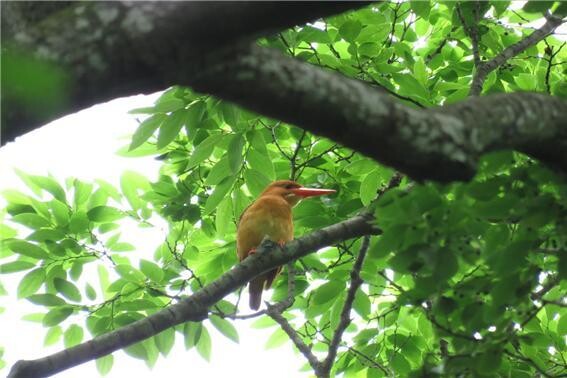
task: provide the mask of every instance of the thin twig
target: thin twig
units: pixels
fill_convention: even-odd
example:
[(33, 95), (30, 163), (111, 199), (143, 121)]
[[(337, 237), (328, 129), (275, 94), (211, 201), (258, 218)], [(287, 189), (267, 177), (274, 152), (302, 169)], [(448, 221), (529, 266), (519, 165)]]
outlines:
[(314, 371), (317, 375), (320, 369), (321, 363), (312, 352), (310, 347), (303, 341), (301, 337), (282, 314), (284, 310), (291, 306), (294, 300), (295, 286), (295, 272), (291, 262), (288, 266), (288, 294), (285, 300), (282, 301), (277, 304), (273, 305), (266, 303), (267, 307), (266, 313), (275, 321), (279, 324), (281, 328), (288, 336), (297, 348), (305, 357)]
[(328, 377), (332, 366), (336, 357), (338, 348), (344, 332), (351, 322), (350, 314), (354, 301), (357, 290), (359, 289), (363, 282), (360, 273), (369, 246), (370, 236), (364, 236), (362, 242), (359, 253), (350, 274), (351, 278), (350, 286), (348, 290), (344, 305), (341, 311), (339, 324), (335, 330), (330, 344), (327, 356), (321, 364), (320, 373), (319, 377)]
[(460, 20), (466, 33), (471, 40), (473, 53), (473, 57), (475, 68), (477, 69), (482, 65), (480, 58), (479, 49), (478, 26), (479, 19), (480, 15), (479, 3), (478, 0), (475, 4), (474, 13), (474, 17), (475, 19), (473, 25), (468, 25), (462, 13), (461, 7), (458, 3), (457, 8), (457, 13)]
[(541, 27), (517, 43), (510, 46), (505, 49), (492, 59), (482, 64), (478, 69), (471, 85), (470, 96), (478, 96), (482, 91), (484, 82), (489, 73), (503, 64), (511, 58), (519, 54), (531, 46), (536, 44), (555, 30), (560, 25), (566, 20), (556, 15), (548, 15), (546, 23)]

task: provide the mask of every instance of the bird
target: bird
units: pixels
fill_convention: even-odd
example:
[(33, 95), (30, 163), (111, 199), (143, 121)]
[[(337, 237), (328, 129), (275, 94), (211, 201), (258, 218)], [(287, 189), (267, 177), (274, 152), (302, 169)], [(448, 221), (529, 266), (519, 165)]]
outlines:
[[(269, 184), (256, 200), (244, 210), (240, 218), (237, 229), (237, 254), (240, 262), (254, 253), (265, 237), (281, 246), (293, 239), (293, 231), (292, 208), (304, 198), (331, 194), (337, 191), (330, 189), (320, 189), (304, 187), (293, 180), (278, 180)], [(280, 267), (252, 279), (249, 283), (249, 307), (254, 310), (258, 310), (261, 304), (262, 290), (270, 288), (274, 280), (281, 271)]]

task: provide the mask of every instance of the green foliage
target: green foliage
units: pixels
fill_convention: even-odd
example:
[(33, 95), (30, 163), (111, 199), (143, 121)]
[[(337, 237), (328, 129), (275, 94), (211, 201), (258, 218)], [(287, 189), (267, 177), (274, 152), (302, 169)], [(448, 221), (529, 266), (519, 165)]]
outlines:
[[(455, 184), (416, 183), (405, 177), (398, 186), (382, 193), (396, 172), (326, 139), (181, 87), (167, 89), (153, 107), (133, 110), (145, 117), (121, 154), (129, 156), (156, 154), (164, 161), (159, 177), (154, 183), (134, 172), (125, 172), (118, 188), (101, 180), (89, 184), (73, 178), (62, 185), (52, 178), (18, 173), (32, 193), (4, 190), (7, 218), (0, 227), (2, 238), (0, 273), (7, 279), (18, 276), (18, 296), (44, 308), (43, 313), (28, 317), (47, 327), (46, 346), (61, 341), (67, 347), (134, 322), (192, 293), (230, 269), (235, 263), (235, 230), (240, 214), (271, 180), (291, 177), (306, 185), (337, 189), (337, 195), (303, 201), (294, 210), (296, 236), (344, 220), (365, 208), (373, 210), (383, 234), (373, 238), (360, 274), (364, 282), (355, 296), (350, 324), (332, 372), (348, 376), (384, 377), (380, 366), (397, 376), (532, 376), (542, 372), (551, 375), (565, 370), (567, 319), (564, 298), (567, 269), (567, 183), (542, 165), (511, 150), (485, 155), (472, 182)], [(473, 67), (471, 46), (456, 12), (456, 3), (413, 1), (377, 5), (324, 20), (324, 31), (317, 25), (298, 27), (259, 42), (298, 58), (367, 82), (391, 92), (411, 106), (432, 106), (461, 100), (468, 95)], [(353, 239), (295, 261), (296, 299), (285, 315), (298, 333), (317, 353), (326, 351), (344, 304), (352, 267), (362, 241)], [(561, 43), (550, 36), (489, 75), (483, 93), (535, 90), (565, 96), (563, 67), (550, 63), (548, 49), (557, 52)], [(237, 297), (230, 295), (214, 307), (208, 321), (182, 325), (125, 349), (127, 354), (153, 365), (160, 354), (167, 357), (179, 332), (185, 344), (209, 361), (213, 348), (209, 324), (232, 341), (239, 342), (237, 324), (229, 319), (236, 309)], [(481, 60), (488, 60), (532, 31), (517, 25), (555, 5), (550, 2), (528, 2), (523, 9), (509, 10), (510, 2), (482, 2), (483, 19), (479, 24)], [(156, 247), (152, 256), (140, 257), (124, 228), (126, 222), (134, 222), (143, 228), (157, 228), (161, 220), (167, 225), (163, 243)], [(273, 329), (265, 348), (289, 344), (289, 337), (270, 319), (262, 315), (254, 326)], [(286, 272), (273, 284), (272, 301), (287, 297)], [(111, 355), (95, 361), (100, 374), (108, 374), (114, 362)], [(471, 20), (472, 7), (464, 2), (462, 9), (464, 20)], [(97, 278), (83, 274), (84, 267), (96, 267)]]

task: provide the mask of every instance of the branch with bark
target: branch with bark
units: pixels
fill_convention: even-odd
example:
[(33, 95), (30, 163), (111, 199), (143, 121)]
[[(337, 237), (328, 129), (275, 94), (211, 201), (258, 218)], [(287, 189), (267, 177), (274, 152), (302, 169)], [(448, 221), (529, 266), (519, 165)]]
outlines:
[[(56, 103), (52, 102), (54, 93), (35, 93), (37, 101), (24, 97), (8, 96), (4, 89), (2, 95), (2, 124), (3, 144), (52, 120), (94, 104), (108, 101), (115, 98), (143, 93), (152, 93), (179, 83), (175, 74), (183, 67), (190, 66), (193, 60), (202, 55), (237, 43), (250, 42), (261, 36), (273, 33), (320, 18), (369, 5), (364, 2), (302, 2), (301, 6), (291, 3), (264, 2), (68, 2), (57, 4), (44, 4), (36, 2), (1, 2), (3, 58), (18, 54), (43, 63), (61, 76), (57, 86), (64, 98)], [(7, 62), (2, 69), (11, 69)]]
[[(363, 82), (321, 69), (271, 50), (250, 44), (259, 35), (278, 31), (290, 26), (350, 9), (361, 7), (361, 3), (308, 3), (298, 7), (275, 3), (247, 4), (170, 3), (166, 4), (148, 3), (134, 6), (120, 3), (78, 3), (68, 15), (74, 22), (46, 20), (37, 26), (8, 35), (7, 44), (16, 43), (19, 48), (34, 52), (34, 57), (63, 67), (68, 75), (69, 101), (63, 108), (54, 108), (34, 121), (35, 114), (18, 103), (3, 107), (3, 127), (24, 124), (33, 126), (86, 105), (134, 93), (154, 91), (173, 84), (187, 85), (268, 116), (289, 122), (316, 134), (324, 136), (420, 180), (428, 179), (445, 182), (473, 178), (479, 157), (484, 153), (500, 149), (515, 149), (529, 154), (567, 172), (567, 157), (562, 152), (567, 146), (564, 116), (567, 112), (567, 103), (563, 100), (543, 95), (523, 93), (505, 94), (466, 100), (458, 104), (424, 110), (411, 108), (386, 93)], [(480, 91), (486, 75), (509, 58), (541, 40), (564, 21), (558, 17), (549, 15), (546, 24), (519, 43), (509, 47), (493, 59), (479, 66), (471, 92)], [(85, 33), (75, 29), (86, 23), (98, 27), (99, 33)], [(221, 18), (224, 28), (212, 28), (211, 33), (200, 33)], [(486, 115), (487, 121), (478, 122), (478, 114)], [(254, 23), (243, 23), (242, 19), (254, 19)]]
[(24, 377), (43, 377), (52, 375), (88, 361), (96, 359), (158, 334), (166, 329), (188, 321), (200, 321), (208, 317), (208, 308), (224, 297), (248, 282), (256, 276), (327, 246), (346, 240), (366, 235), (379, 234), (380, 230), (374, 225), (372, 215), (362, 214), (345, 221), (326, 227), (288, 243), (283, 247), (268, 241), (263, 242), (255, 255), (245, 260), (217, 279), (188, 297), (145, 318), (76, 346), (36, 360), (20, 360), (12, 367), (9, 378)]
[[(409, 175), (418, 180), (428, 179), (445, 182), (471, 179), (475, 172), (478, 160), (482, 154), (501, 149), (514, 149), (530, 154), (567, 172), (567, 156), (561, 152), (567, 147), (567, 131), (564, 120), (567, 109), (567, 102), (562, 99), (534, 93), (499, 94), (480, 98), (470, 98), (459, 103), (425, 110), (410, 108), (383, 91), (377, 90), (362, 82), (288, 57), (276, 51), (249, 45), (209, 56), (201, 60), (194, 71), (187, 70), (181, 81), (199, 91), (209, 93), (262, 114), (294, 124), (315, 134), (322, 135)], [(483, 122), (479, 123), (478, 114), (484, 114)]]
[(489, 73), (505, 63), (511, 58), (515, 56), (541, 41), (556, 29), (560, 25), (565, 22), (565, 19), (556, 15), (548, 15), (546, 23), (526, 37), (520, 41), (508, 47), (490, 60), (482, 63), (478, 65), (474, 75), (470, 93), (471, 96), (477, 96), (481, 94), (483, 87), (483, 85)]
[[(329, 349), (324, 360), (319, 360), (312, 351), (310, 346), (306, 345), (298, 333), (291, 325), (283, 315), (283, 307), (278, 305), (268, 306), (267, 313), (273, 320), (277, 322), (297, 348), (307, 360), (317, 377), (322, 378), (328, 378), (335, 360), (343, 334), (351, 321), (350, 315), (357, 290), (359, 289), (363, 282), (360, 276), (360, 272), (369, 247), (370, 235), (364, 235), (362, 243), (358, 255), (350, 273), (351, 279), (350, 285), (340, 315), (340, 320), (333, 334), (332, 340), (329, 343)], [(385, 368), (380, 367), (386, 372)]]

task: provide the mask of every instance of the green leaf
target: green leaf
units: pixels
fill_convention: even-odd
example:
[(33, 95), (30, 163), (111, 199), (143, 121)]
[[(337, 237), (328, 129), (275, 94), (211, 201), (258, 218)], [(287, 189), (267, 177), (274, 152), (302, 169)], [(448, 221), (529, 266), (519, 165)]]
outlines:
[(67, 303), (61, 298), (49, 293), (44, 293), (46, 294), (41, 294), (29, 295), (26, 299), (35, 304), (44, 306), (48, 307), (61, 306)]
[(187, 162), (187, 169), (190, 169), (200, 164), (211, 155), (215, 147), (220, 141), (224, 136), (221, 134), (215, 134), (210, 136), (197, 145), (191, 156)]
[(530, 0), (532, 1), (528, 1), (523, 7), (522, 10), (528, 13), (544, 13), (548, 10), (553, 6), (554, 1)]
[(21, 255), (30, 257), (39, 260), (45, 260), (49, 259), (49, 254), (45, 250), (40, 247), (36, 245), (23, 240), (10, 240), (5, 242), (6, 246), (12, 251)]
[(119, 264), (115, 266), (115, 271), (123, 278), (129, 281), (137, 284), (145, 281), (145, 275), (132, 266), (128, 264)]
[(28, 240), (39, 242), (51, 241), (56, 242), (64, 239), (66, 235), (64, 232), (53, 229), (43, 228), (34, 232), (27, 237)]
[(153, 135), (156, 130), (160, 127), (162, 123), (167, 117), (164, 113), (159, 113), (151, 116), (145, 119), (139, 126), (134, 133), (132, 137), (132, 141), (128, 150), (131, 151), (139, 147)]
[(24, 276), (20, 282), (18, 286), (17, 292), (18, 298), (25, 298), (35, 293), (44, 284), (46, 275), (45, 274), (45, 270), (42, 268), (38, 268), (31, 271)]
[(391, 364), (392, 369), (398, 374), (402, 375), (406, 374), (411, 371), (411, 366), (407, 360), (402, 354), (398, 353), (394, 353), (392, 357)]
[(356, 293), (353, 305), (353, 309), (363, 318), (366, 319), (370, 313), (371, 307), (371, 303), (369, 299), (368, 295), (359, 289)]
[(127, 347), (123, 349), (125, 353), (132, 357), (143, 360), (147, 360), (148, 358), (148, 352), (143, 342), (139, 342), (135, 344)]
[(112, 354), (110, 354), (97, 359), (96, 360), (96, 366), (98, 371), (102, 376), (106, 375), (111, 371), (113, 364), (114, 359)]
[(210, 361), (211, 355), (211, 351), (212, 345), (210, 336), (208, 331), (203, 325), (201, 334), (199, 339), (196, 345), (196, 348), (198, 352), (205, 360)]
[(274, 320), (268, 317), (261, 317), (254, 321), (251, 325), (251, 327), (255, 329), (262, 329), (272, 327), (274, 327), (278, 325)]
[(264, 153), (254, 148), (250, 148), (246, 156), (246, 159), (251, 169), (259, 172), (266, 176), (270, 180), (272, 181), (276, 179), (276, 176), (272, 159), (268, 156), (267, 152)]
[(56, 222), (58, 226), (64, 227), (68, 225), (70, 217), (69, 216), (69, 210), (68, 206), (64, 203), (58, 200), (54, 199), (48, 203), (49, 207), (52, 212)]
[(155, 336), (155, 344), (160, 353), (165, 357), (167, 356), (173, 347), (175, 342), (175, 330), (172, 328), (168, 328)]
[(69, 224), (69, 228), (71, 232), (76, 234), (85, 232), (89, 231), (89, 223), (90, 225), (89, 219), (87, 215), (84, 211), (79, 211), (72, 214), (70, 218)]
[(85, 203), (88, 199), (91, 193), (94, 185), (85, 183), (77, 179), (73, 179), (74, 197), (74, 205), (76, 209), (81, 205)]
[(424, 59), (418, 58), (414, 64), (413, 68), (413, 72), (417, 81), (424, 87), (428, 86), (427, 85), (427, 79), (428, 81), (426, 66), (423, 60)]
[(44, 346), (49, 346), (54, 344), (59, 341), (59, 340), (63, 334), (61, 327), (57, 326), (56, 326), (49, 329), (44, 339)]
[(213, 326), (225, 336), (236, 343), (239, 343), (239, 338), (237, 330), (232, 323), (224, 319), (214, 315), (213, 315), (208, 318), (213, 325)]
[(226, 237), (227, 230), (230, 224), (233, 220), (232, 200), (230, 196), (225, 196), (220, 203), (217, 209), (215, 220), (215, 227), (217, 232), (217, 236), (221, 238)]
[(79, 326), (75, 324), (73, 324), (65, 331), (64, 336), (64, 344), (65, 348), (69, 348), (79, 344), (82, 342), (84, 334), (83, 329)]
[(228, 102), (221, 102), (220, 105), (220, 112), (225, 123), (231, 127), (233, 129), (237, 126), (238, 122), (239, 111), (236, 106), (235, 106)]
[(330, 281), (315, 289), (313, 296), (313, 304), (320, 305), (337, 298), (337, 296), (341, 293), (344, 288), (344, 282), (338, 281)]
[(271, 181), (264, 175), (258, 171), (250, 169), (244, 171), (244, 177), (247, 187), (252, 195), (255, 197), (259, 196), (262, 191), (269, 185)]
[(8, 263), (7, 263), (0, 265), (0, 273), (3, 274), (18, 272), (20, 271), (27, 270), (36, 266), (36, 264), (31, 262), (25, 261), (16, 261)]
[(339, 34), (348, 42), (354, 42), (360, 33), (362, 29), (362, 24), (357, 20), (348, 20), (343, 23), (339, 29)]
[(497, 351), (489, 351), (481, 354), (475, 358), (475, 368), (479, 373), (488, 374), (498, 371), (502, 361), (502, 355)]
[(111, 222), (122, 218), (126, 215), (118, 209), (108, 206), (97, 206), (87, 211), (87, 216), (91, 221), (98, 222)]
[(42, 322), (44, 327), (52, 327), (57, 325), (62, 322), (70, 316), (73, 312), (72, 308), (68, 307), (58, 307), (51, 310), (47, 313), (45, 315)]
[(53, 197), (66, 204), (66, 197), (65, 192), (61, 186), (54, 179), (50, 177), (38, 176), (29, 176), (30, 180), (39, 187), (45, 190), (54, 196)]
[(534, 75), (526, 73), (521, 73), (514, 77), (515, 82), (521, 90), (526, 91), (532, 91), (536, 90), (537, 84), (536, 78)]
[[(189, 130), (196, 130), (200, 125), (203, 119), (204, 115), (206, 111), (206, 102), (201, 100), (195, 100), (188, 106), (187, 115), (187, 121), (186, 123)], [(188, 130), (189, 137), (193, 137), (192, 136)]]
[(286, 333), (280, 328), (278, 328), (268, 339), (265, 345), (265, 349), (267, 350), (269, 349), (273, 349), (282, 345), (286, 343), (289, 339)]
[(96, 299), (96, 292), (94, 288), (88, 283), (86, 283), (85, 288), (86, 295), (88, 299), (92, 301)]
[(430, 11), (432, 7), (431, 6), (430, 2), (426, 0), (411, 0), (410, 2), (410, 6), (412, 10), (416, 15), (425, 19), (429, 18)]
[(62, 278), (56, 277), (53, 281), (55, 287), (58, 292), (68, 299), (77, 302), (81, 302), (81, 296), (80, 292), (76, 286), (72, 283)]
[(222, 181), (219, 185), (216, 186), (212, 194), (208, 198), (205, 204), (204, 215), (210, 214), (225, 197), (231, 189), (236, 179), (235, 175), (231, 177), (228, 177)]
[(140, 269), (142, 273), (151, 280), (155, 282), (161, 282), (164, 277), (164, 270), (156, 264), (154, 262), (142, 259), (140, 261)]
[(214, 185), (218, 185), (221, 181), (227, 177), (231, 176), (232, 174), (230, 170), (229, 163), (227, 155), (224, 155), (213, 167), (209, 173), (205, 181), (205, 185), (210, 186)]
[(12, 216), (11, 220), (15, 222), (23, 225), (31, 229), (38, 229), (44, 227), (48, 227), (51, 225), (49, 221), (43, 217), (37, 214), (33, 213), (22, 213)]
[(261, 132), (257, 130), (251, 130), (253, 131), (249, 131), (246, 135), (248, 140), (251, 145), (252, 148), (265, 155), (267, 155), (267, 150), (266, 146), (267, 144), (262, 132)]
[(159, 98), (156, 103), (154, 109), (157, 112), (168, 113), (173, 112), (182, 108), (185, 107), (185, 102), (181, 99), (173, 96), (176, 96), (175, 92), (178, 90), (176, 88), (172, 88), (170, 93), (166, 93)]
[(406, 95), (413, 96), (417, 96), (421, 98), (426, 100), (429, 98), (429, 94), (423, 85), (418, 82), (414, 76), (407, 74), (392, 73), (392, 76), (398, 85), (400, 86), (399, 91)]
[(2, 191), (1, 192), (2, 196), (6, 199), (6, 201), (12, 204), (22, 204), (26, 205), (31, 203), (30, 199), (31, 198), (19, 191), (11, 189), (7, 189)]
[(371, 172), (365, 176), (361, 183), (360, 188), (360, 199), (364, 206), (368, 206), (375, 197), (376, 197), (378, 188), (380, 184), (380, 172), (376, 169)]
[(297, 36), (297, 39), (305, 41), (307, 43), (321, 43), (326, 44), (331, 43), (328, 33), (321, 30), (308, 25), (303, 27)]
[(231, 140), (229, 144), (227, 153), (229, 165), (231, 171), (234, 175), (239, 171), (242, 165), (243, 158), (242, 151), (244, 147), (245, 142), (244, 138), (242, 134), (236, 134)]
[(170, 143), (177, 137), (183, 126), (185, 122), (187, 114), (184, 110), (176, 110), (167, 117), (162, 123), (159, 130), (157, 141), (157, 148), (160, 149), (166, 146)]
[(140, 197), (146, 191), (150, 190), (151, 187), (146, 177), (136, 172), (130, 171), (126, 171), (121, 175), (120, 182), (121, 190), (124, 195), (132, 208), (132, 209), (137, 210), (142, 207), (143, 201)]
[(192, 322), (185, 322), (183, 329), (185, 349), (189, 349), (195, 346), (198, 342), (201, 336), (202, 330), (203, 328), (202, 323)]

